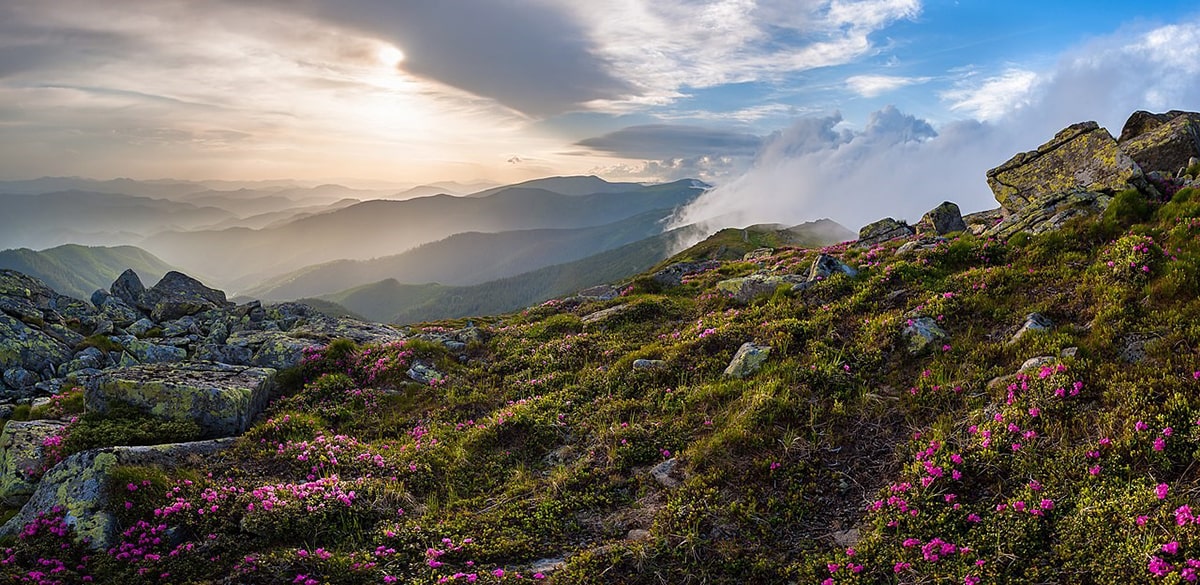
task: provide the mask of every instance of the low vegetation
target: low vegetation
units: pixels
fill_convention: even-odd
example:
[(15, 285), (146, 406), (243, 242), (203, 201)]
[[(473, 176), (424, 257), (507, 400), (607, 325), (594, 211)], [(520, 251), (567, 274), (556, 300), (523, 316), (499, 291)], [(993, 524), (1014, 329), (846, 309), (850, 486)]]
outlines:
[[(46, 516), (10, 544), (0, 569), (15, 582), (228, 583), (735, 583), (1175, 583), (1195, 580), (1200, 569), (1200, 471), (1200, 199), (1185, 189), (1164, 204), (1120, 194), (1114, 211), (1099, 220), (1078, 220), (1060, 231), (1001, 242), (960, 233), (928, 249), (898, 255), (899, 240), (873, 248), (779, 249), (750, 261), (729, 260), (672, 288), (634, 285), (614, 300), (578, 304), (552, 300), (484, 326), (486, 340), (456, 351), (418, 340), (363, 348), (342, 340), (308, 356), (263, 418), (225, 454), (181, 468), (127, 467), (108, 486), (123, 528), (120, 544), (100, 554), (74, 543), (60, 516)], [(796, 293), (787, 286), (741, 305), (715, 289), (719, 281), (752, 273), (803, 274), (822, 251), (860, 269), (855, 278), (839, 274)], [(749, 341), (772, 347), (763, 369), (744, 380), (722, 375), (737, 348)], [(938, 324), (949, 337), (913, 354), (904, 330), (922, 317)], [(446, 374), (428, 385), (410, 383), (406, 373), (418, 360)], [(1054, 322), (1050, 329), (1016, 334), (1034, 311)], [(583, 318), (617, 305), (628, 308), (602, 321)], [(435, 322), (426, 333), (462, 325)]]

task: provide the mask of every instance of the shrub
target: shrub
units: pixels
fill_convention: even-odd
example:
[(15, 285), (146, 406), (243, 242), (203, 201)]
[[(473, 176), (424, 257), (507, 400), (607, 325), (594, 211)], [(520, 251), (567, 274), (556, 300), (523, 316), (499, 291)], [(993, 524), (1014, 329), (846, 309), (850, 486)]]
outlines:
[(1105, 221), (1125, 227), (1147, 221), (1151, 216), (1154, 210), (1149, 200), (1139, 191), (1135, 189), (1128, 189), (1117, 194), (1112, 200), (1103, 215)]

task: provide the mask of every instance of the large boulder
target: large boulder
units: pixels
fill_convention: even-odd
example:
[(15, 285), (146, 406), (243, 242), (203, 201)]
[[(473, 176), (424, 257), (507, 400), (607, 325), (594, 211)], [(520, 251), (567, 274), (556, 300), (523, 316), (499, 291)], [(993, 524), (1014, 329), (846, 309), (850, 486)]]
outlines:
[(43, 329), (29, 325), (6, 314), (0, 313), (0, 370), (20, 368), (33, 372), (42, 373), (48, 370), (53, 373), (59, 365), (73, 358), (73, 349), (57, 337)]
[(1017, 211), (1057, 193), (1085, 191), (1110, 193), (1123, 190), (1132, 185), (1144, 188), (1147, 184), (1138, 164), (1120, 149), (1108, 131), (1094, 122), (1083, 122), (1068, 127), (1034, 151), (1017, 154), (1004, 164), (987, 171), (988, 183), (996, 199), (1005, 210)]
[(234, 305), (228, 302), (224, 292), (204, 286), (200, 281), (176, 271), (170, 271), (153, 287), (146, 290), (138, 299), (136, 306), (150, 313), (152, 320), (159, 322), (168, 321), (214, 309), (230, 308)]
[(808, 280), (813, 282), (826, 279), (836, 274), (844, 274), (849, 277), (853, 277), (857, 275), (858, 271), (834, 257), (824, 254), (820, 254), (814, 261), (809, 271)]
[(968, 231), (977, 236), (982, 234), (1003, 220), (1005, 216), (1004, 210), (1000, 208), (977, 212), (966, 215), (962, 217)]
[(187, 353), (185, 349), (169, 345), (155, 343), (137, 338), (131, 335), (109, 337), (113, 341), (121, 345), (127, 352), (131, 354), (141, 363), (163, 363), (178, 362), (186, 359)]
[(185, 363), (140, 365), (106, 372), (92, 388), (84, 388), (85, 408), (90, 412), (106, 412), (116, 403), (125, 403), (155, 416), (171, 420), (191, 420), (198, 424), (207, 438), (226, 437), (243, 433), (249, 426), (251, 421), (265, 406), (271, 391), (274, 369), (244, 367), (208, 362)]
[(14, 506), (22, 504), (32, 495), (42, 474), (55, 462), (50, 459), (52, 455), (49, 448), (55, 438), (61, 435), (67, 423), (59, 421), (41, 420), (32, 421), (8, 421), (0, 435), (0, 500), (7, 506)]
[(933, 235), (940, 236), (955, 232), (967, 231), (967, 226), (961, 214), (960, 208), (954, 202), (945, 201), (925, 214), (915, 227), (918, 235), (926, 236)]
[(1179, 111), (1156, 114), (1144, 111), (1136, 111), (1125, 123), (1118, 141), (1119, 147), (1146, 172), (1155, 171), (1173, 172), (1188, 165), (1189, 160), (1200, 155), (1200, 113)]
[[(112, 295), (130, 307), (137, 307), (145, 291), (145, 287), (134, 270), (126, 269), (109, 288)], [(97, 295), (93, 295), (94, 300)]]
[(904, 223), (888, 217), (869, 224), (860, 229), (859, 235), (856, 245), (860, 247), (869, 248), (890, 240), (909, 237), (916, 234), (914, 228)]
[(116, 544), (119, 536), (119, 522), (111, 511), (114, 507), (110, 475), (117, 466), (157, 466), (169, 469), (183, 464), (190, 458), (211, 456), (233, 444), (231, 439), (215, 440), (152, 446), (114, 447), (85, 451), (71, 455), (45, 473), (32, 496), (19, 512), (0, 528), (0, 537), (15, 536), (27, 525), (42, 515), (61, 514), (67, 525), (73, 527), (77, 540), (85, 542), (95, 550), (106, 550)]

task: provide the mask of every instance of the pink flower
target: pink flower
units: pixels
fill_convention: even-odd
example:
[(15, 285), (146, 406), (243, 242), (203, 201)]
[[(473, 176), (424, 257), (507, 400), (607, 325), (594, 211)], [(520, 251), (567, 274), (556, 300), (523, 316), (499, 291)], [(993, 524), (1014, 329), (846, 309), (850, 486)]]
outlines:
[(1153, 450), (1157, 452), (1162, 452), (1165, 448), (1165, 440), (1161, 437), (1157, 437), (1153, 444)]
[(1179, 543), (1176, 541), (1171, 541), (1161, 546), (1161, 550), (1165, 553), (1175, 555), (1178, 551), (1179, 547)]
[(1156, 486), (1155, 491), (1157, 498), (1161, 500), (1166, 498), (1169, 492), (1169, 488), (1168, 484), (1163, 483)]

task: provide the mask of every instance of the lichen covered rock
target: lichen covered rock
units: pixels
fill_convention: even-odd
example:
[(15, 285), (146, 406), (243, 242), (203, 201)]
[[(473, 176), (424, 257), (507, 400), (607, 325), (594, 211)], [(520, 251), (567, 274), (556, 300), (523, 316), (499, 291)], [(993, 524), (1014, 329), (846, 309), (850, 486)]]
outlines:
[(42, 420), (31, 421), (8, 421), (0, 435), (0, 499), (7, 507), (23, 504), (32, 495), (43, 472), (54, 462), (49, 448), (57, 437), (61, 435), (66, 424), (60, 421)]
[(772, 347), (758, 345), (752, 342), (745, 342), (737, 351), (724, 372), (724, 376), (741, 379), (757, 373), (769, 355)]
[(226, 437), (240, 434), (248, 428), (253, 417), (265, 407), (270, 391), (274, 369), (243, 367), (207, 362), (143, 365), (107, 371), (93, 388), (85, 389), (85, 407), (90, 412), (106, 412), (116, 402), (128, 404), (155, 416), (171, 420), (191, 420), (198, 424), (206, 437)]
[(983, 231), (982, 236), (1005, 239), (1020, 232), (1026, 232), (1034, 235), (1060, 229), (1066, 222), (1076, 218), (1094, 216), (1102, 214), (1112, 200), (1109, 195), (1090, 192), (1061, 192), (1048, 195), (1031, 202), (1021, 209), (1010, 214), (1000, 222)]
[(890, 240), (909, 237), (915, 234), (914, 228), (904, 223), (889, 217), (878, 220), (861, 228), (856, 245), (860, 247), (871, 247)]
[(794, 290), (798, 288), (805, 288), (810, 284), (808, 280), (802, 277), (794, 275), (777, 275), (755, 274), (749, 276), (724, 280), (717, 283), (717, 290), (728, 295), (738, 303), (747, 303), (757, 297), (774, 293), (778, 288), (786, 286)]
[(903, 330), (903, 334), (907, 341), (908, 351), (913, 354), (921, 353), (930, 347), (948, 339), (947, 333), (939, 326), (935, 320), (929, 317), (918, 317), (909, 321)]
[(233, 442), (228, 439), (150, 446), (128, 447), (114, 447), (85, 451), (69, 456), (46, 472), (29, 500), (20, 511), (0, 528), (0, 537), (16, 535), (25, 526), (36, 519), (39, 514), (49, 514), (58, 509), (67, 524), (74, 528), (76, 540), (87, 542), (94, 550), (105, 550), (115, 544), (118, 536), (118, 524), (112, 510), (109, 474), (118, 466), (129, 465), (176, 467), (190, 457), (212, 455), (230, 446)]
[(1118, 141), (1120, 148), (1127, 154), (1145, 171), (1155, 171), (1174, 172), (1178, 169), (1187, 167), (1191, 158), (1200, 156), (1200, 113), (1193, 112), (1173, 111), (1162, 114), (1155, 114), (1144, 111), (1136, 111), (1125, 123)]
[(928, 236), (933, 235), (940, 236), (955, 232), (967, 231), (967, 227), (958, 205), (947, 200), (925, 214), (915, 227), (917, 235)]
[(1069, 126), (1036, 150), (1018, 154), (1002, 165), (987, 171), (987, 181), (996, 199), (1006, 210), (1017, 211), (1031, 205), (1037, 205), (1047, 197), (1059, 193), (1085, 191), (1110, 193), (1145, 184), (1141, 169), (1119, 146), (1106, 129), (1099, 127), (1096, 122), (1084, 122)]

